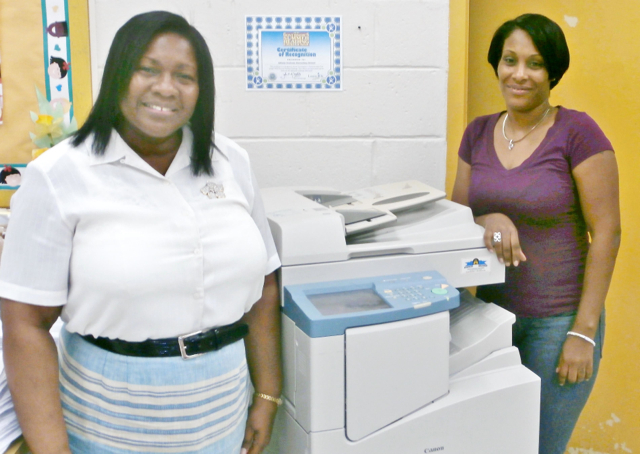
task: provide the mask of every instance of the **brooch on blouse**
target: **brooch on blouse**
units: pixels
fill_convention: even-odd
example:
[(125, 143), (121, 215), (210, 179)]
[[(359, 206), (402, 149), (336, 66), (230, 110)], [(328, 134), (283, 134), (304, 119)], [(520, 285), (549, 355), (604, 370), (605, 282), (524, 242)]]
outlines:
[(224, 186), (221, 184), (217, 184), (209, 182), (201, 189), (201, 193), (205, 195), (211, 199), (215, 197), (219, 199), (226, 197), (224, 190)]

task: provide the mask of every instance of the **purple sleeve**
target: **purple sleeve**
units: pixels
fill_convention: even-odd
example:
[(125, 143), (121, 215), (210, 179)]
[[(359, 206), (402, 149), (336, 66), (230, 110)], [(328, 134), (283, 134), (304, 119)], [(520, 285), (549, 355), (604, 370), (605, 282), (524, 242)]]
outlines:
[(572, 170), (585, 160), (590, 157), (601, 152), (609, 150), (613, 151), (612, 145), (603, 132), (593, 119), (587, 113), (572, 111), (573, 117), (570, 121), (568, 145), (566, 151), (568, 160)]
[(458, 155), (464, 162), (470, 165), (472, 164), (472, 153), (474, 145), (478, 138), (479, 126), (479, 119), (475, 118), (467, 127), (463, 135), (459, 149)]

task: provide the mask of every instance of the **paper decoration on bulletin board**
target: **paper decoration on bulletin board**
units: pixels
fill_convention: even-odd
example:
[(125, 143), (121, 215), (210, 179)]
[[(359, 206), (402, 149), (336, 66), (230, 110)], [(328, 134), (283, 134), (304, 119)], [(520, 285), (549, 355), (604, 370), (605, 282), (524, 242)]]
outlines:
[(65, 114), (65, 119), (68, 123), (73, 115), (72, 74), (70, 57), (69, 22), (67, 0), (41, 0), (43, 24), (44, 56), (46, 95), (49, 101), (58, 101), (64, 106)]
[(18, 188), (20, 184), (22, 174), (27, 164), (0, 164), (0, 190), (14, 190)]
[(1, 55), (0, 58), (0, 125), (3, 124), (3, 87), (2, 82), (1, 63)]
[(341, 16), (245, 16), (246, 38), (246, 89), (252, 91), (271, 91), (275, 90), (292, 91), (342, 91)]

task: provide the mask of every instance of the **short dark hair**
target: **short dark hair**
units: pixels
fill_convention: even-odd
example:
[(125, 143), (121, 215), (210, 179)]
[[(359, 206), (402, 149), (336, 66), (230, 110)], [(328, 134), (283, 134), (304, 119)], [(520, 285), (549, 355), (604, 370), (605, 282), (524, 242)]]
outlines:
[(501, 25), (493, 35), (488, 54), (488, 60), (497, 76), (498, 65), (501, 59), (505, 40), (517, 29), (521, 29), (529, 35), (544, 61), (549, 77), (551, 90), (556, 86), (568, 68), (570, 61), (570, 55), (564, 33), (557, 23), (540, 14), (524, 14)]
[(107, 58), (98, 97), (85, 123), (75, 134), (72, 140), (74, 146), (81, 145), (91, 134), (95, 135), (92, 150), (97, 155), (103, 155), (109, 142), (112, 129), (118, 127), (124, 119), (120, 107), (120, 102), (127, 93), (131, 79), (141, 59), (151, 43), (160, 34), (175, 33), (189, 41), (193, 49), (197, 63), (199, 94), (190, 123), (194, 138), (191, 155), (191, 170), (194, 175), (206, 174), (213, 175), (211, 156), (213, 147), (215, 87), (212, 57), (204, 37), (182, 17), (165, 11), (153, 11), (134, 16), (119, 29), (115, 36)]

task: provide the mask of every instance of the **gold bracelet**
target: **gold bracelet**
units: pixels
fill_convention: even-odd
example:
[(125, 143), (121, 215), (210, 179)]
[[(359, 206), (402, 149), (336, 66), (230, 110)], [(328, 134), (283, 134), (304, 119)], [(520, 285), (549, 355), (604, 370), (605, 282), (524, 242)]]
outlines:
[(283, 404), (282, 398), (278, 397), (274, 397), (270, 395), (262, 393), (255, 392), (253, 396), (258, 397), (277, 404), (277, 406), (279, 406)]

